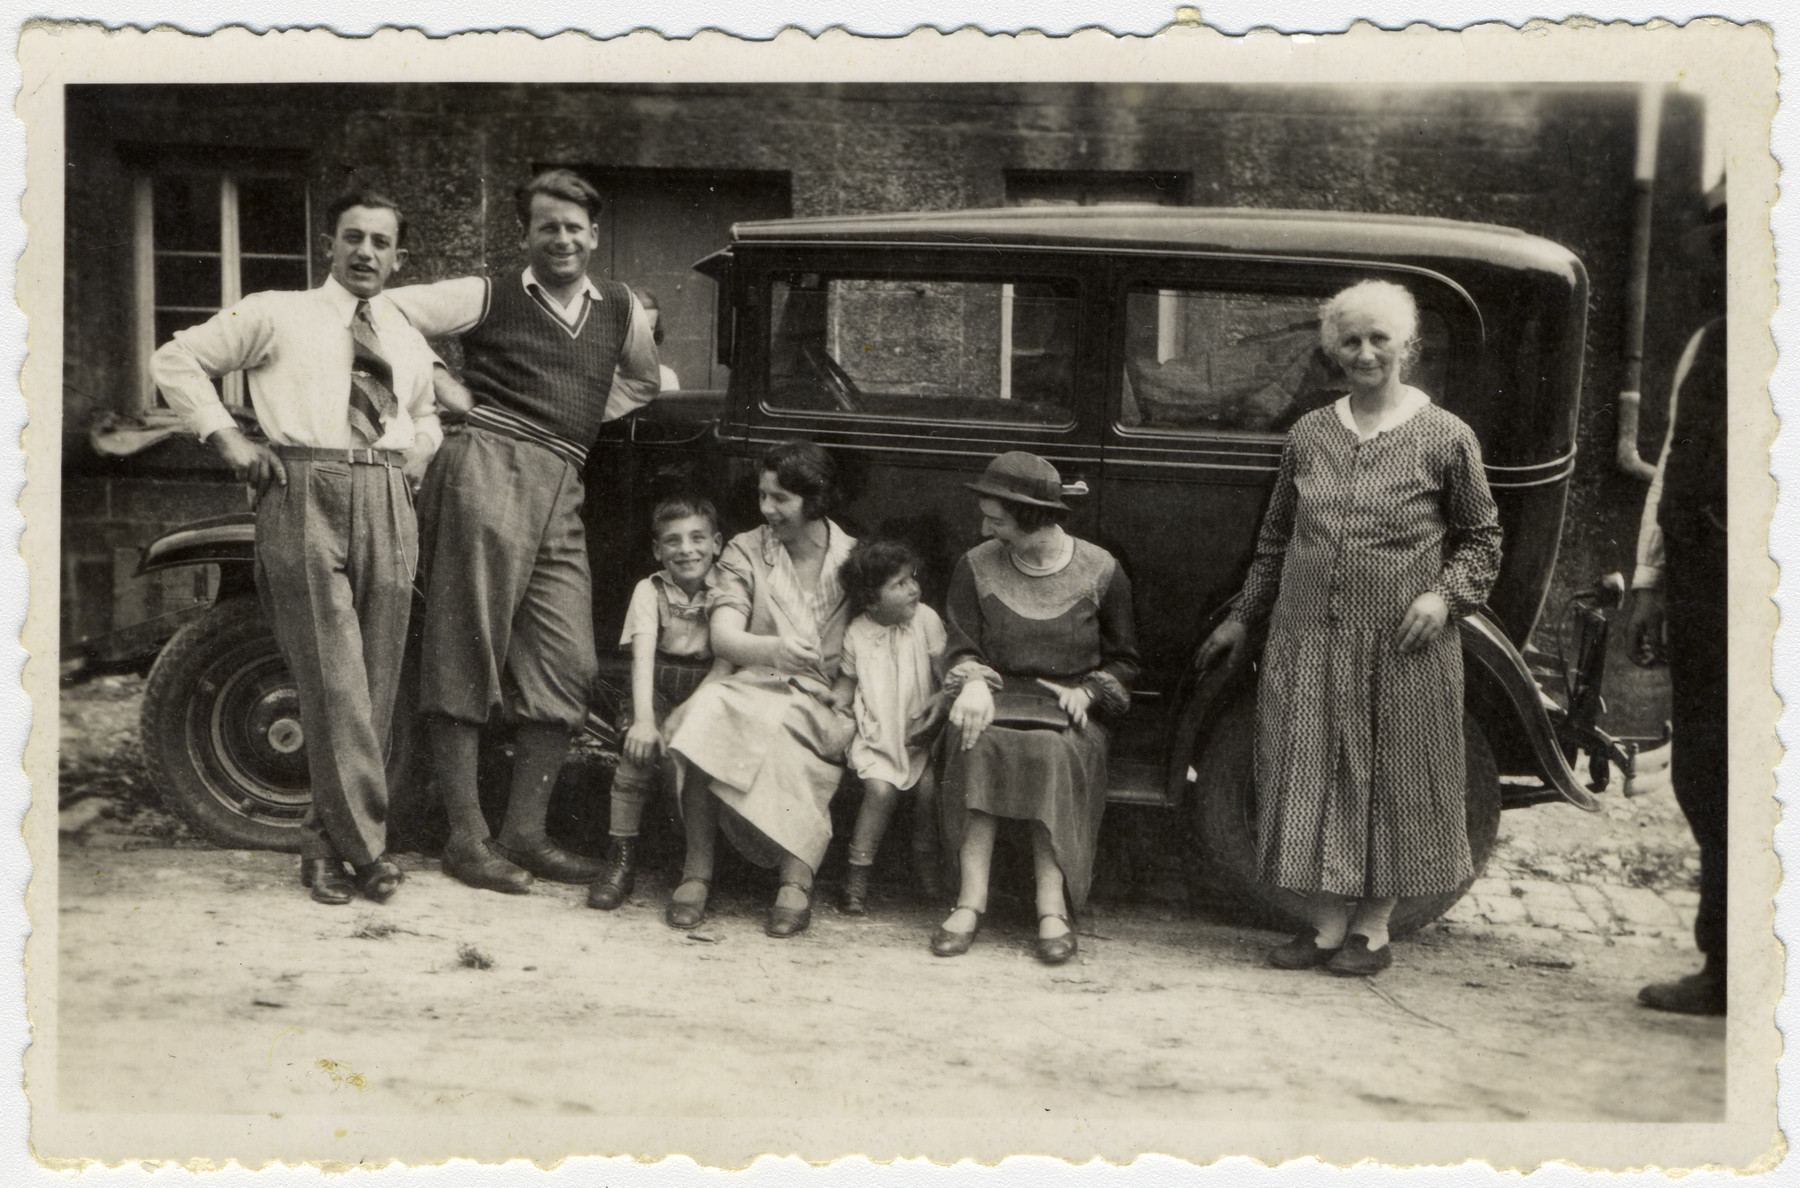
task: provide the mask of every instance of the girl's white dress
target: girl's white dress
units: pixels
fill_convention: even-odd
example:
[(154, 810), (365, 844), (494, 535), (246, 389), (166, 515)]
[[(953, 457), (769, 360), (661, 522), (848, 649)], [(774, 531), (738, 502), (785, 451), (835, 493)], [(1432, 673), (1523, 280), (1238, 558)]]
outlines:
[(861, 614), (848, 625), (843, 640), (842, 672), (857, 679), (854, 704), (857, 733), (848, 751), (849, 764), (860, 778), (883, 780), (902, 790), (915, 786), (928, 762), (926, 748), (907, 749), (906, 740), (909, 720), (935, 692), (946, 640), (942, 619), (922, 602), (910, 622), (887, 627)]

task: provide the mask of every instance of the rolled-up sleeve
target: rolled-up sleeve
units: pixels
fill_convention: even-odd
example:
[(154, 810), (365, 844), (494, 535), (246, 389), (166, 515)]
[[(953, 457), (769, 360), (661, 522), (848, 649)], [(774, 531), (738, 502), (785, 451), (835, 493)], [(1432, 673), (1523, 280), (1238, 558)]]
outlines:
[(202, 440), (223, 429), (236, 427), (236, 421), (221, 401), (212, 380), (233, 371), (261, 366), (268, 361), (274, 333), (274, 318), (260, 294), (249, 297), (196, 326), (179, 331), (152, 355), (150, 366), (152, 378), (169, 405)]
[(462, 334), (480, 323), (486, 312), (489, 299), (489, 281), (479, 277), (462, 277), (426, 284), (401, 286), (386, 291), (386, 295), (415, 328), (426, 337)]
[(707, 576), (709, 617), (725, 607), (739, 609), (748, 621), (752, 613), (755, 578), (755, 568), (748, 547), (742, 538), (735, 538), (728, 544)]
[(627, 332), (615, 371), (604, 414), (604, 420), (612, 421), (648, 404), (657, 397), (661, 389), (660, 361), (647, 313), (633, 294)]

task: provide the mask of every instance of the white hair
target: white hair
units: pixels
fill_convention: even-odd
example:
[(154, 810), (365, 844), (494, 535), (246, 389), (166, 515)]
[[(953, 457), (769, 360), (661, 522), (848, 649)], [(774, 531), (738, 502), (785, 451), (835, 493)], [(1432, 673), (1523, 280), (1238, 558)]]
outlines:
[(1403, 370), (1415, 360), (1418, 352), (1418, 310), (1414, 298), (1404, 286), (1386, 280), (1365, 280), (1345, 288), (1320, 305), (1320, 343), (1329, 355), (1335, 350), (1343, 319), (1354, 310), (1385, 320), (1392, 318), (1390, 328), (1400, 337), (1397, 346)]

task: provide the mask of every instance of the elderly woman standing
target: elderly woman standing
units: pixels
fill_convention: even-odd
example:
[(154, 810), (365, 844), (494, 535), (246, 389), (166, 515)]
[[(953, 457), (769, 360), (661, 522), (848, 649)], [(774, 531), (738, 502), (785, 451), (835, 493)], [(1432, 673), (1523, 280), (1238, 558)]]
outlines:
[(762, 461), (757, 485), (764, 525), (732, 538), (709, 575), (711, 650), (739, 668), (733, 675), (704, 684), (669, 717), (667, 746), (676, 759), (687, 846), (683, 875), (666, 912), (668, 925), (686, 930), (702, 922), (713, 872), (715, 832), (720, 825), (742, 854), (760, 866), (779, 866), (781, 883), (765, 929), (770, 936), (789, 937), (809, 927), (813, 876), (831, 838), (829, 803), (839, 784), (854, 721), (836, 710), (831, 691), (839, 668), (849, 606), (837, 574), (856, 541), (826, 517), (835, 484), (835, 466), (828, 452), (808, 441), (772, 446)]
[(1049, 965), (1065, 962), (1077, 951), (1068, 911), (1085, 906), (1106, 793), (1109, 732), (1100, 719), (1124, 714), (1139, 666), (1130, 582), (1109, 552), (1065, 533), (1061, 480), (1054, 466), (1033, 454), (1001, 454), (970, 487), (979, 497), (983, 543), (966, 553), (953, 574), (946, 607), (948, 691), (953, 693), (943, 789), (946, 831), (959, 846), (961, 881), (956, 910), (932, 933), (932, 952), (953, 957), (970, 948), (987, 906), (992, 849), (999, 817), (1029, 821), (1039, 918), (1037, 956)]
[(1300, 418), (1289, 435), (1246, 584), (1229, 616), (1201, 647), (1202, 668), (1237, 653), (1255, 624), (1270, 625), (1259, 689), (1257, 779), (1260, 877), (1306, 896), (1311, 926), (1269, 955), (1284, 970), (1318, 967), (1343, 976), (1373, 975), (1391, 964), (1387, 924), (1398, 898), (1451, 890), (1473, 874), (1466, 829), (1461, 647), (1450, 621), (1481, 606), (1499, 570), (1501, 533), (1476, 438), (1467, 425), (1401, 379), (1416, 350), (1419, 313), (1409, 292), (1390, 281), (1365, 281), (1336, 294), (1321, 309), (1321, 344), (1349, 377), (1350, 395)]

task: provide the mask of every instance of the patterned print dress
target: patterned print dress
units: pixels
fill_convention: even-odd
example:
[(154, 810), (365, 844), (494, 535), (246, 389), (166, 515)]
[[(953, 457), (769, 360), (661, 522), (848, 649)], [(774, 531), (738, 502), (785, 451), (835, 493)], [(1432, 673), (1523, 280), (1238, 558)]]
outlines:
[[(1345, 399), (1300, 418), (1288, 438), (1248, 578), (1231, 616), (1249, 626), (1269, 621), (1260, 687), (1257, 759), (1260, 878), (1288, 890), (1368, 897), (1415, 896), (1452, 889), (1473, 874), (1466, 829), (1461, 647), (1455, 620), (1481, 606), (1499, 571), (1501, 533), (1475, 436), (1465, 423), (1410, 387), (1402, 404), (1371, 437), (1360, 438)], [(1397, 651), (1397, 629), (1414, 598), (1430, 589), (1444, 597), (1452, 620), (1432, 644), (1406, 655)]]

